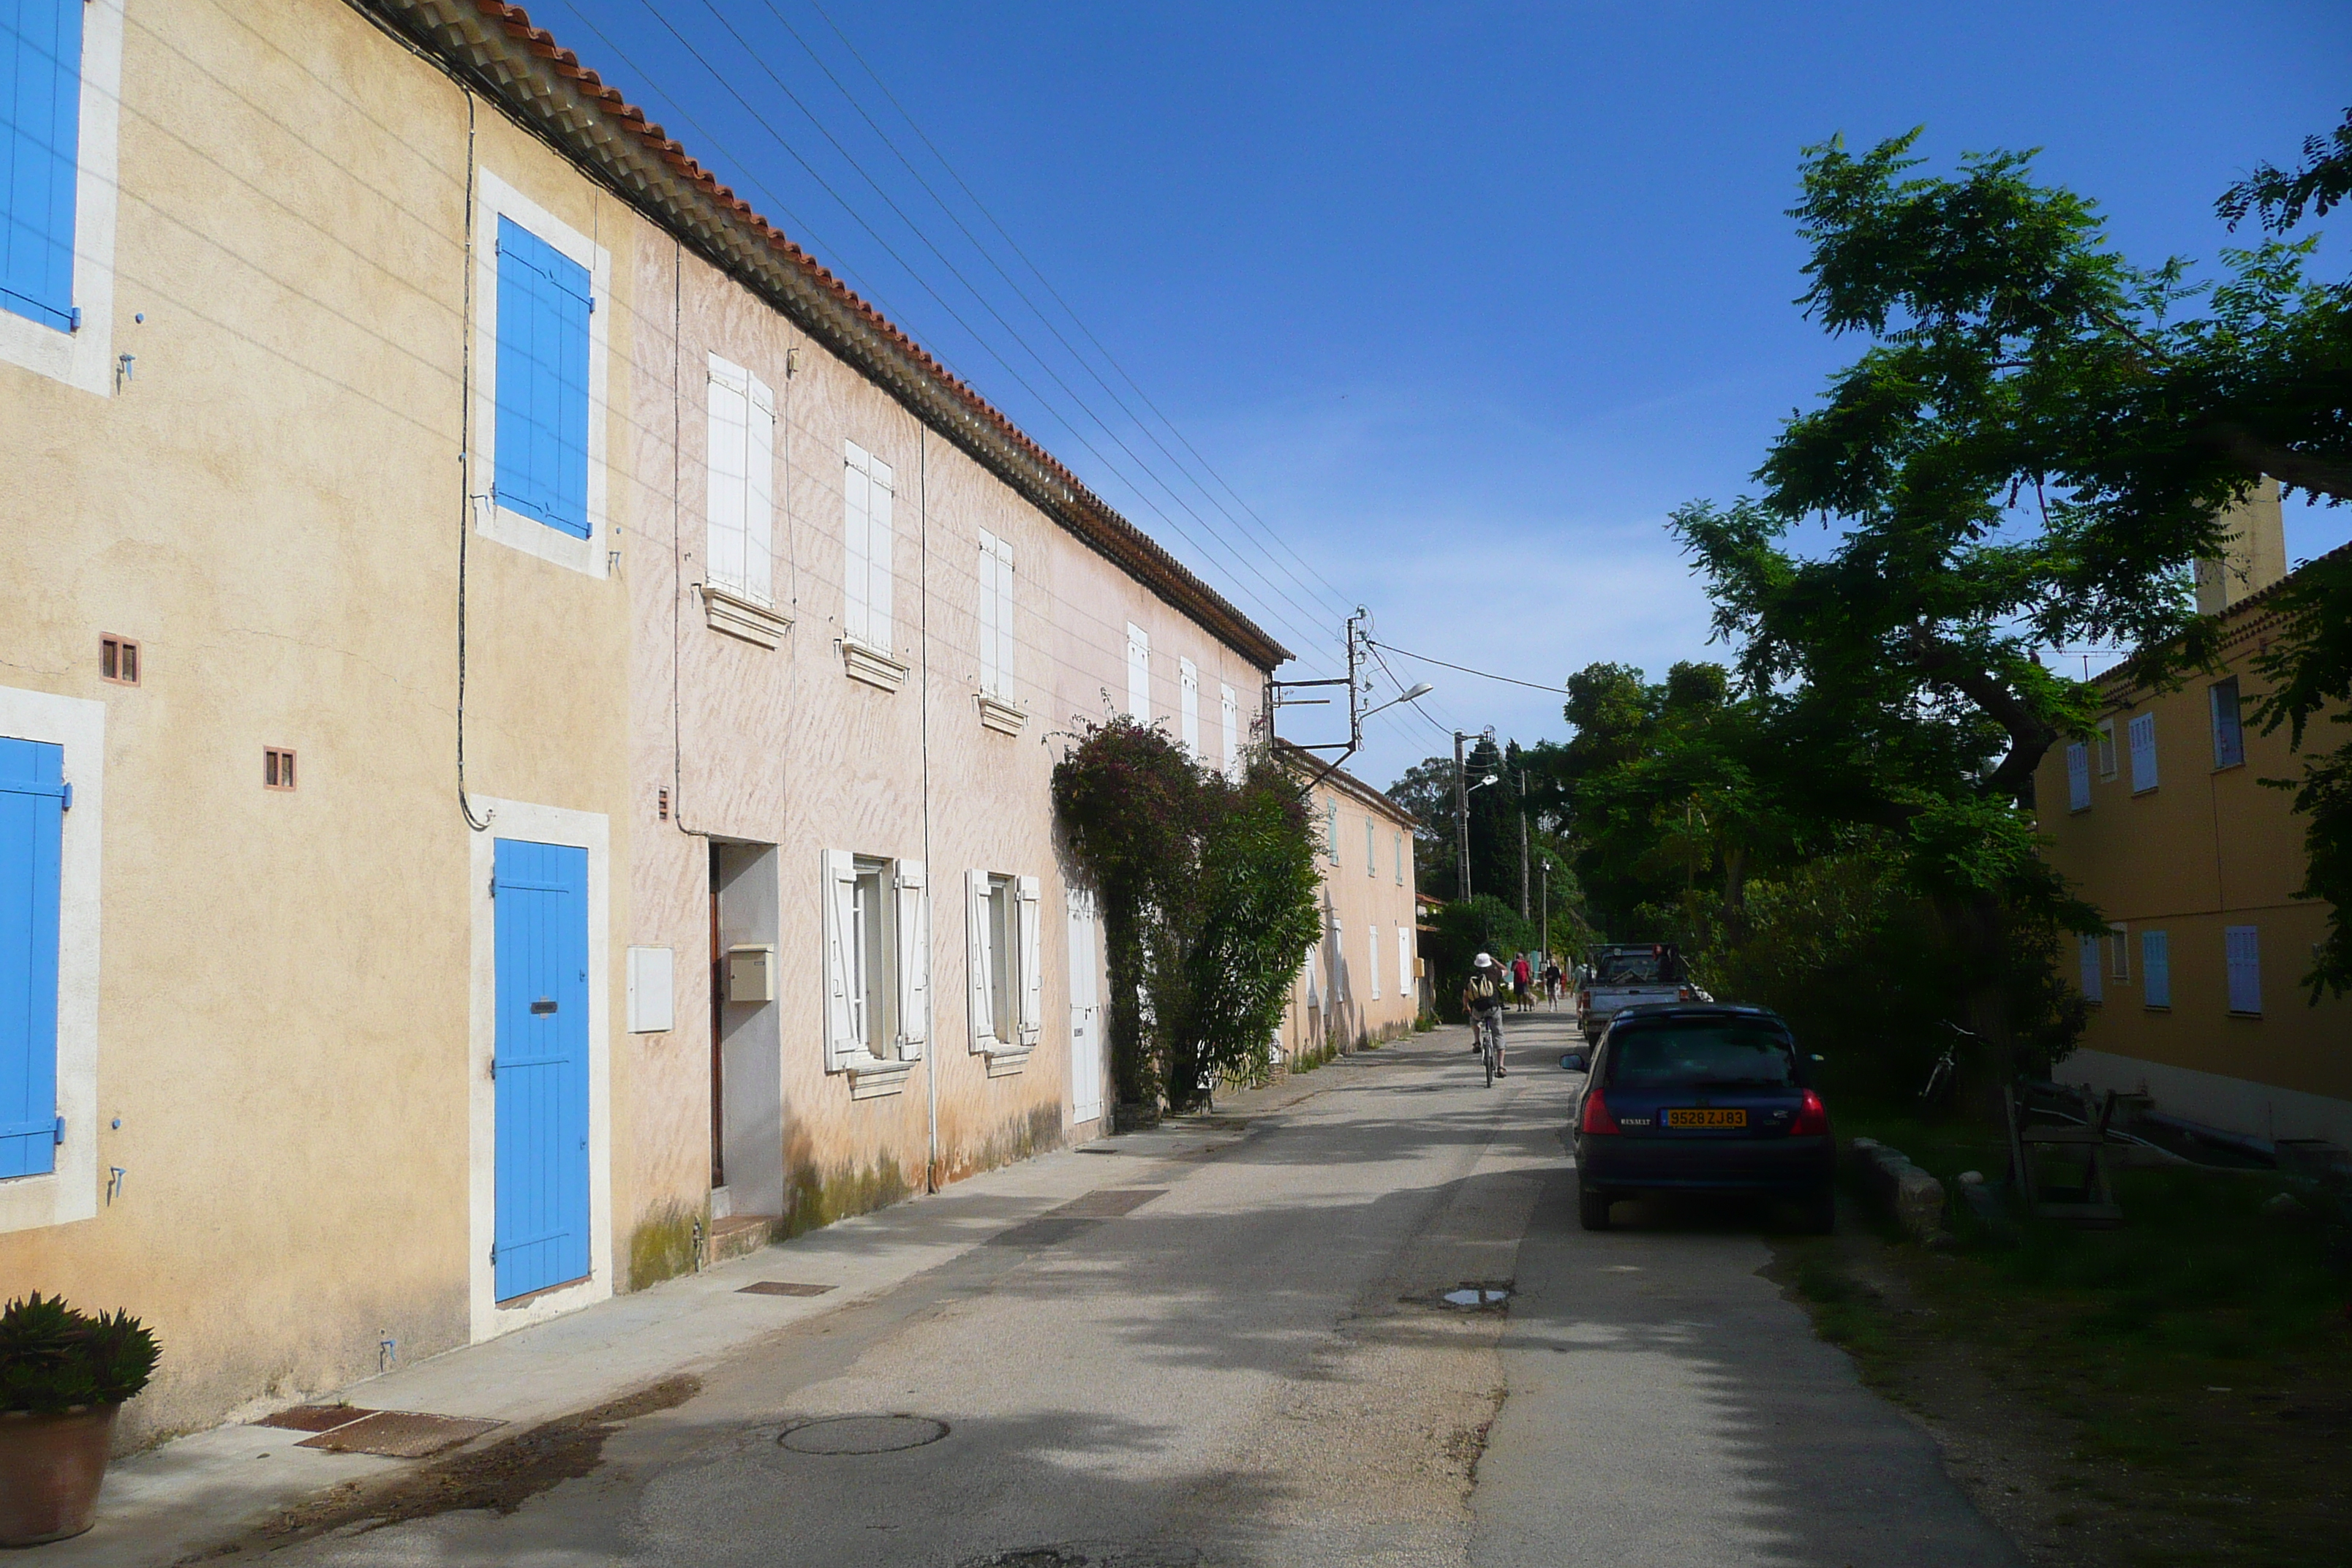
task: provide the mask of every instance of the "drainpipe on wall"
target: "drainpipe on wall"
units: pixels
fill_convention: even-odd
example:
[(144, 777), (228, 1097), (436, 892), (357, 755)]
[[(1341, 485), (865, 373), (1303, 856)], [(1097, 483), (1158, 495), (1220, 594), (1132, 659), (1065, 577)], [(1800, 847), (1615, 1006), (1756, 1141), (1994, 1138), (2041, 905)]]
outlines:
[[(936, 873), (931, 868), (931, 802), (929, 770), (929, 726), (928, 549), (928, 426), (919, 419), (919, 592), (921, 606), (919, 628), (921, 645), (919, 725), (921, 740), (922, 769), (921, 789), (922, 840), (926, 871), (925, 900), (930, 900), (936, 886)], [(937, 1071), (940, 1045), (935, 1026), (936, 978), (925, 987), (927, 1051), (924, 1057), (928, 1123), (926, 1193), (940, 1191)], [(924, 962), (929, 964), (932, 954), (926, 952)]]

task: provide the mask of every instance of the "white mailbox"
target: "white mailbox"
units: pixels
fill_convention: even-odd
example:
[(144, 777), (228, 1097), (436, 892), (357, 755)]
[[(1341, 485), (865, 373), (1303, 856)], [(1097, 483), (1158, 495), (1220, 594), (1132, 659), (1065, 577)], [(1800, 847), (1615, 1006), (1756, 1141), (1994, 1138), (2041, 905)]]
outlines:
[(732, 946), (727, 952), (727, 1001), (738, 1004), (764, 1004), (775, 1001), (775, 948), (772, 943)]

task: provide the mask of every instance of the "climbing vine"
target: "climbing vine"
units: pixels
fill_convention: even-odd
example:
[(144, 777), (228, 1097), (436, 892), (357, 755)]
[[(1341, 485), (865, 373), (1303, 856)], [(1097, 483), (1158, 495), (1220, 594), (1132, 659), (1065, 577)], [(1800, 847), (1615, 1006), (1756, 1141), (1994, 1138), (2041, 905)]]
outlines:
[(1290, 986), (1320, 928), (1313, 829), (1296, 784), (1262, 752), (1253, 756), (1237, 782), (1201, 766), (1162, 731), (1123, 717), (1082, 726), (1053, 777), (1057, 822), (1076, 870), (1096, 895), (1110, 984), (1107, 1022), (1115, 1085), (1122, 1106), (1190, 1110), (1202, 1103), (1218, 1079), (1255, 1080), (1263, 1076)]

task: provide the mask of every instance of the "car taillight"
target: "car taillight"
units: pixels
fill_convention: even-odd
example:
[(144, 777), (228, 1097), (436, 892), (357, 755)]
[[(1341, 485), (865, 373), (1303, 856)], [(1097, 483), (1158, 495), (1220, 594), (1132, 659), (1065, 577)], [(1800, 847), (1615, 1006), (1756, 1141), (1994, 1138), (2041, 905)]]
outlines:
[(1678, 994), (1678, 1000), (1687, 1002), (1695, 1000), (1695, 994), (1691, 988), (1685, 986), (1679, 989)]
[(1583, 1099), (1578, 1131), (1587, 1135), (1617, 1135), (1620, 1131), (1617, 1121), (1607, 1107), (1600, 1087), (1588, 1088)]
[(1824, 1105), (1816, 1092), (1809, 1089), (1803, 1091), (1802, 1103), (1790, 1127), (1790, 1135), (1826, 1135), (1830, 1130)]

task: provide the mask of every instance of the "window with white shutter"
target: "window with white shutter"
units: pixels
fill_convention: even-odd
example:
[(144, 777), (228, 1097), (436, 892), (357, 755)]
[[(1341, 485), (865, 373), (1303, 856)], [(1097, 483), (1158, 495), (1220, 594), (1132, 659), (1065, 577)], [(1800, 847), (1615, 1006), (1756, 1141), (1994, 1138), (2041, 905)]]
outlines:
[(2233, 677), (2210, 687), (2209, 693), (2214, 766), (2217, 770), (2240, 765), (2244, 762), (2243, 739), (2238, 679)]
[(2102, 1001), (2104, 994), (2102, 965), (2100, 951), (2101, 938), (2090, 935), (2078, 935), (2080, 986), (2086, 999), (2095, 1002)]
[(1002, 1053), (1032, 1048), (1043, 1035), (1041, 880), (1034, 877), (1013, 877), (974, 868), (967, 873), (967, 977), (971, 1049), (982, 1052)]
[(1377, 1001), (1381, 998), (1379, 926), (1369, 923), (1366, 929), (1367, 945), (1367, 977), (1370, 1000)]
[(1377, 849), (1376, 846), (1377, 818), (1368, 815), (1365, 819), (1367, 860), (1367, 876), (1377, 876)]
[(2110, 926), (2109, 951), (2109, 977), (2118, 982), (2128, 983), (2130, 975), (2127, 926), (2123, 922), (2112, 922)]
[(1150, 639), (1147, 631), (1129, 622), (1126, 627), (1128, 695), (1127, 713), (1141, 722), (1149, 725), (1151, 719), (1150, 700)]
[(901, 860), (895, 864), (896, 906), (895, 910), (897, 1011), (896, 1044), (900, 1060), (919, 1058), (928, 1041), (930, 1018), (929, 970), (929, 913), (926, 870), (923, 862)]
[(1400, 925), (1397, 929), (1398, 965), (1398, 991), (1401, 997), (1410, 999), (1414, 990), (1414, 961), (1413, 931), (1410, 925)]
[(1016, 946), (1018, 981), (1017, 1038), (1023, 1049), (1034, 1047), (1041, 1038), (1044, 1011), (1042, 979), (1042, 882), (1038, 877), (1023, 876), (1015, 883)]
[(1326, 837), (1326, 847), (1329, 864), (1336, 868), (1341, 864), (1341, 851), (1338, 840), (1339, 809), (1335, 802), (1327, 803)]
[(1242, 773), (1239, 736), (1237, 695), (1233, 687), (1220, 683), (1220, 718), (1223, 763), (1229, 778), (1238, 782)]
[(2229, 1012), (2234, 1015), (2260, 1016), (2263, 1012), (2259, 935), (2255, 925), (2225, 927), (2225, 948)]
[(2127, 738), (2133, 794), (2137, 795), (2157, 789), (2158, 783), (2155, 735), (2155, 715), (2151, 712), (2131, 718), (2127, 727)]
[(892, 647), (893, 474), (890, 466), (853, 442), (846, 442), (843, 482), (845, 503), (844, 633), (850, 640), (877, 652), (887, 654)]
[(823, 851), (822, 915), (825, 987), (824, 1039), (826, 1070), (841, 1071), (865, 1054), (861, 1031), (864, 981), (857, 963), (858, 908), (856, 857), (846, 850)]
[(2091, 805), (2090, 766), (2087, 744), (2076, 742), (2067, 746), (2065, 755), (2069, 792), (2069, 810), (2077, 813), (2088, 810)]
[(981, 689), (986, 695), (1009, 702), (1013, 699), (1014, 677), (1014, 568), (1011, 543), (982, 530), (978, 538), (978, 606), (980, 626)]
[(758, 376), (714, 353), (709, 356), (707, 566), (709, 582), (764, 605), (772, 604), (773, 452), (775, 411), (773, 393)]
[(1393, 836), (1394, 865), (1394, 878), (1397, 885), (1401, 886), (1404, 885), (1404, 837), (1401, 832)]
[(927, 887), (923, 866), (831, 849), (822, 851), (822, 936), (824, 952), (825, 1070), (870, 1069), (884, 1062), (919, 1057), (929, 1036), (929, 995)]
[(1196, 761), (1200, 759), (1199, 710), (1200, 680), (1197, 667), (1190, 658), (1181, 658), (1180, 662), (1180, 738), (1188, 755)]
[(2143, 931), (2140, 934), (2141, 972), (2144, 1004), (2150, 1008), (2168, 1008), (2170, 1005), (2168, 952), (2168, 934), (2163, 931)]
[(2116, 777), (2118, 770), (2115, 721), (2110, 718), (2102, 721), (2095, 727), (2097, 774), (2101, 779), (2111, 780)]

